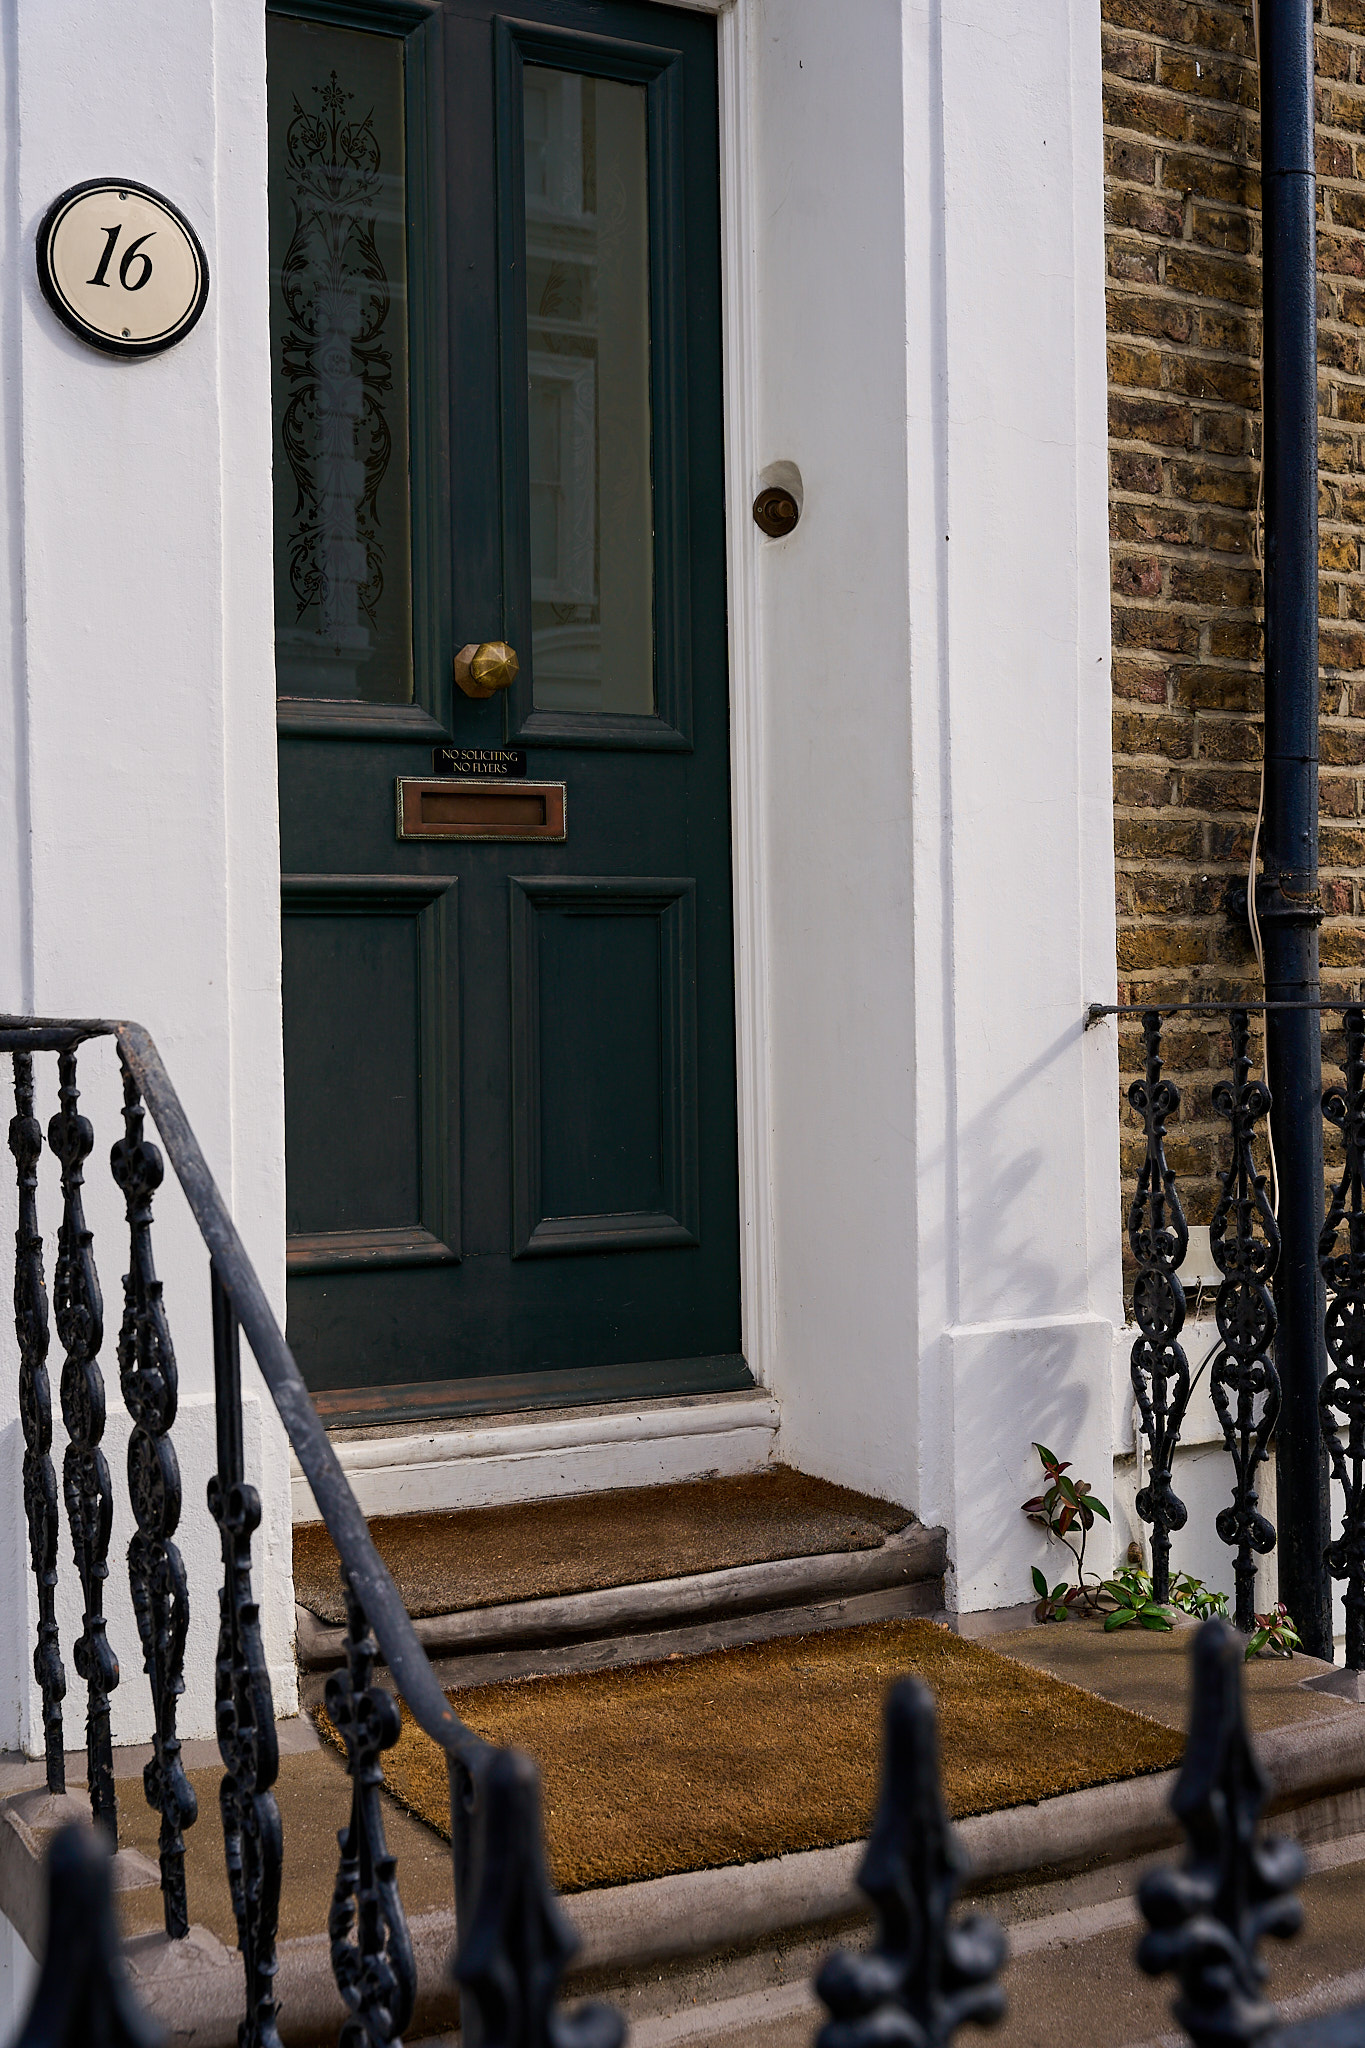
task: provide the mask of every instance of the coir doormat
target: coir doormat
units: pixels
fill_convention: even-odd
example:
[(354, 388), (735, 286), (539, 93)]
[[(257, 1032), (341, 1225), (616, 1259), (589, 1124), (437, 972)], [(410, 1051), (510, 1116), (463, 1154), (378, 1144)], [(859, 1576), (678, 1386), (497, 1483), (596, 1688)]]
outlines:
[[(558, 1677), (527, 1679), (450, 1693), (457, 1712), (485, 1739), (532, 1753), (542, 1773), (549, 1856), (555, 1884), (565, 1892), (756, 1860), (858, 1840), (868, 1833), (876, 1793), (885, 1694), (897, 1676), (916, 1671), (936, 1695), (946, 1799), (955, 1817), (1032, 1802), (1057, 1794), (1156, 1771), (1177, 1763), (1184, 1745), (1180, 1733), (925, 1621), (906, 1619), (761, 1643), (690, 1657)], [(401, 1741), (384, 1758), (386, 1787), (403, 1805), (448, 1836), (449, 1799), (444, 1755), (405, 1713)]]
[[(875, 1548), (914, 1519), (907, 1510), (779, 1465), (755, 1473), (450, 1512), (375, 1517), (368, 1527), (410, 1615), (424, 1617), (537, 1598), (554, 1597), (802, 1556)], [(295, 1598), (323, 1621), (336, 1625), (346, 1621), (339, 1557), (323, 1524), (297, 1526), (294, 1533)]]

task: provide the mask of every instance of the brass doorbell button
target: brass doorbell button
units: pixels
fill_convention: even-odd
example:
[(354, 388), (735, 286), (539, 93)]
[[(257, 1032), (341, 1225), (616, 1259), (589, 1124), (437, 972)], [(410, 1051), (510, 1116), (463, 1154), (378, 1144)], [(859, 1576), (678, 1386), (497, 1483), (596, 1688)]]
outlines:
[(800, 512), (797, 502), (791, 491), (780, 487), (770, 486), (760, 491), (753, 502), (753, 516), (757, 525), (768, 537), (783, 537), (791, 533), (798, 523)]

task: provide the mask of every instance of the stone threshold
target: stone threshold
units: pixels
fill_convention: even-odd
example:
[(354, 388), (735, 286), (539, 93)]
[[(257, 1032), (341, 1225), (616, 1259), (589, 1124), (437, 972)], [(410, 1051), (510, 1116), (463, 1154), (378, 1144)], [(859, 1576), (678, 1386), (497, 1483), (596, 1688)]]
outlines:
[[(760, 1388), (742, 1392), (462, 1419), (456, 1427), (433, 1423), (341, 1427), (329, 1432), (341, 1466), (366, 1515), (436, 1512), (758, 1471), (773, 1459), (780, 1419), (778, 1403)], [(320, 1519), (312, 1493), (296, 1461), (291, 1460), (293, 1516), (297, 1523)]]

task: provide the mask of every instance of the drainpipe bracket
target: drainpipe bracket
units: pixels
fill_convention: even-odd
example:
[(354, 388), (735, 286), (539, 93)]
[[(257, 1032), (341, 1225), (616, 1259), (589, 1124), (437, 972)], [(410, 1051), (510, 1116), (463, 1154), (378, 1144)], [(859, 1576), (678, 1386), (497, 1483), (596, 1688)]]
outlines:
[[(1269, 928), (1313, 928), (1321, 924), (1325, 915), (1316, 878), (1286, 872), (1275, 878), (1263, 876), (1258, 879), (1256, 900), (1258, 923), (1263, 931)], [(1249, 934), (1248, 896), (1246, 881), (1240, 880), (1229, 884), (1224, 897), (1224, 908), (1231, 921)]]

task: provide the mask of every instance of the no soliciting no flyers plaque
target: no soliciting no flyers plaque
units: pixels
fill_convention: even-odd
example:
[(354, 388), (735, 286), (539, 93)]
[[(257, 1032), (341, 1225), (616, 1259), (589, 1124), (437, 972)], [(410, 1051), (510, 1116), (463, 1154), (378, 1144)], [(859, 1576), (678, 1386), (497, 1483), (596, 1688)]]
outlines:
[(200, 318), (208, 293), (208, 263), (197, 234), (178, 208), (154, 190), (131, 180), (97, 179), (74, 186), (57, 198), (44, 218), (37, 236), (37, 265), (41, 287), (54, 312), (70, 330), (92, 346), (117, 356), (138, 357), (160, 352), (182, 339)]

